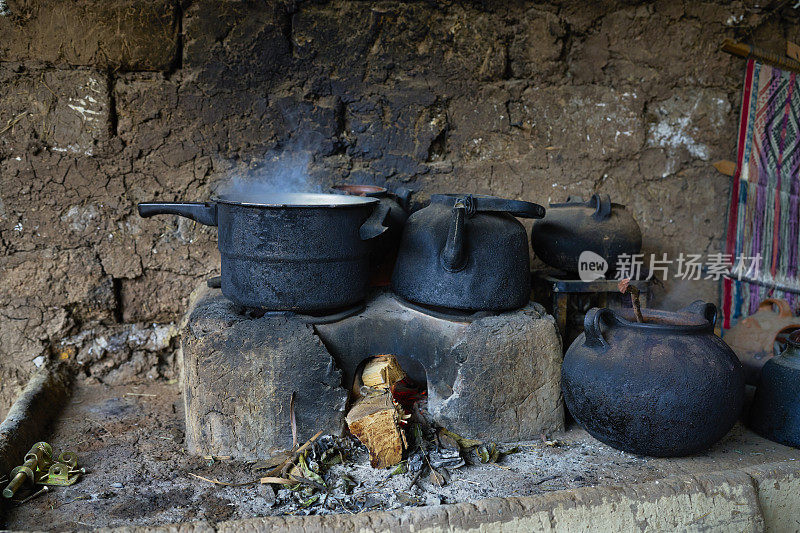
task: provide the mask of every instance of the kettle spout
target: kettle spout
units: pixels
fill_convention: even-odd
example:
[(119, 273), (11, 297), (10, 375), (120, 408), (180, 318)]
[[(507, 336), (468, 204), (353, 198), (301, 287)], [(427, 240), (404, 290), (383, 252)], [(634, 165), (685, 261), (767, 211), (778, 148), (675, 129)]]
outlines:
[(446, 243), (440, 255), (443, 268), (450, 272), (457, 272), (461, 270), (466, 266), (467, 258), (465, 247), (465, 234), (464, 221), (466, 214), (467, 206), (463, 199), (458, 199), (454, 205)]

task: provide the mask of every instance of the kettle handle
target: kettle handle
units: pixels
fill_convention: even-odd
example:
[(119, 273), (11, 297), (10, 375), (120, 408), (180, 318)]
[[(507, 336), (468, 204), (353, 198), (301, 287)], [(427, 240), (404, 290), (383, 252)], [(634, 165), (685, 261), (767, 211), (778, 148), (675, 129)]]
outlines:
[(718, 309), (716, 305), (712, 303), (708, 303), (701, 300), (697, 300), (680, 310), (682, 311), (700, 315), (710, 323), (712, 330), (716, 325)]
[(488, 197), (472, 196), (470, 198), (476, 212), (505, 212), (519, 218), (530, 218), (539, 219), (545, 217), (545, 209), (541, 205), (531, 202), (493, 197)]
[(500, 197), (465, 194), (433, 194), (431, 197), (431, 203), (435, 203), (447, 205), (452, 207), (457, 201), (461, 201), (466, 207), (466, 214), (469, 218), (478, 212), (487, 212), (508, 213), (516, 217), (523, 218), (544, 218), (545, 214), (545, 208), (538, 204), (526, 201), (500, 198)]
[(584, 345), (588, 347), (605, 349), (609, 348), (609, 344), (604, 337), (602, 332), (601, 325), (603, 318), (614, 313), (608, 308), (595, 308), (589, 310), (586, 314), (584, 320), (584, 326), (585, 340)]
[(772, 298), (767, 298), (762, 301), (758, 307), (758, 311), (768, 309), (772, 310), (772, 306), (775, 305), (778, 310), (779, 317), (783, 318), (794, 317), (790, 304), (784, 299)]
[(609, 195), (605, 195), (593, 194), (588, 202), (589, 207), (595, 207), (595, 211), (592, 216), (596, 220), (604, 220), (610, 216), (612, 207), (610, 197)]

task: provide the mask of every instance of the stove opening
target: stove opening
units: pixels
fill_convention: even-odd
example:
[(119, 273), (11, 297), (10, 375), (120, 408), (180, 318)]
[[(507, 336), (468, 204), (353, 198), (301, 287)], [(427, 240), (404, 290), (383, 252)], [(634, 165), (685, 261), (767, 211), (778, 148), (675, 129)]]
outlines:
[(353, 388), (350, 392), (350, 405), (346, 418), (349, 431), (366, 446), (370, 453), (370, 460), (373, 467), (380, 468), (396, 465), (400, 462), (409, 446), (409, 436), (407, 432), (410, 420), (424, 411), (427, 397), (426, 379), (418, 381), (408, 375), (401, 366), (397, 357), (391, 354), (382, 354), (367, 359), (360, 364), (356, 372)]

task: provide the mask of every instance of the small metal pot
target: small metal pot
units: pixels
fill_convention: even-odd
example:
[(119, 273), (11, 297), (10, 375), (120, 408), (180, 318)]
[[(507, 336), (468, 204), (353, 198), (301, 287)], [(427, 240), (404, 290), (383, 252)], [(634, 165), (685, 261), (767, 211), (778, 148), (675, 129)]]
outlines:
[(749, 426), (755, 431), (766, 438), (785, 445), (800, 448), (800, 331), (796, 331), (788, 337), (786, 350), (780, 355), (772, 358), (764, 364), (749, 416)]
[(527, 237), (524, 227), (514, 217), (536, 218), (544, 216), (544, 208), (534, 203), (478, 195), (432, 194), (430, 205), (414, 213), (409, 217), (404, 230), (392, 279), (392, 288), (396, 294), (413, 302), (430, 306), (473, 311), (503, 311), (523, 307), (530, 299), (530, 270)]
[(612, 203), (608, 195), (594, 194), (586, 203), (580, 198), (569, 198), (566, 203), (552, 204), (548, 207), (546, 216), (541, 220), (534, 222), (531, 233), (531, 245), (536, 256), (548, 265), (569, 274), (576, 274), (579, 269), (579, 258), (582, 252), (591, 251), (607, 260), (610, 275), (615, 269), (619, 255), (624, 254), (634, 255), (640, 253), (642, 242), (641, 230), (630, 212), (622, 204)]
[(633, 313), (594, 308), (587, 313), (584, 324), (585, 331), (571, 345), (565, 355), (562, 367), (562, 389), (566, 405), (576, 421), (597, 439), (615, 448), (636, 454), (661, 457), (684, 456), (707, 449), (724, 436), (736, 422), (744, 403), (744, 376), (741, 364), (734, 353), (714, 332), (717, 308), (713, 304), (697, 301), (680, 312), (672, 312), (643, 309), (644, 323), (635, 322)]
[(237, 197), (223, 196), (211, 202), (165, 202), (142, 203), (138, 205), (139, 214), (144, 218), (159, 214), (177, 214), (207, 225), (218, 226), (218, 245), (221, 257), (221, 286), (223, 294), (234, 303), (248, 307), (309, 312), (333, 310), (356, 304), (365, 298), (368, 285), (369, 240), (382, 234), (387, 228), (382, 224), (389, 212), (380, 206), (377, 199), (337, 195), (315, 194), (281, 194), (255, 197)]

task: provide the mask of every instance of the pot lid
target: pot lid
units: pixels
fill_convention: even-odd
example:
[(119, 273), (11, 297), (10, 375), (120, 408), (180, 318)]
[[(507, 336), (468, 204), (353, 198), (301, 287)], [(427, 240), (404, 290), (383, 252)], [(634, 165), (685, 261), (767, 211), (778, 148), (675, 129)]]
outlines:
[(333, 208), (355, 206), (361, 206), (378, 203), (378, 199), (367, 197), (333, 194), (303, 193), (277, 193), (273, 194), (223, 194), (214, 200), (220, 203), (249, 206), (287, 208)]

